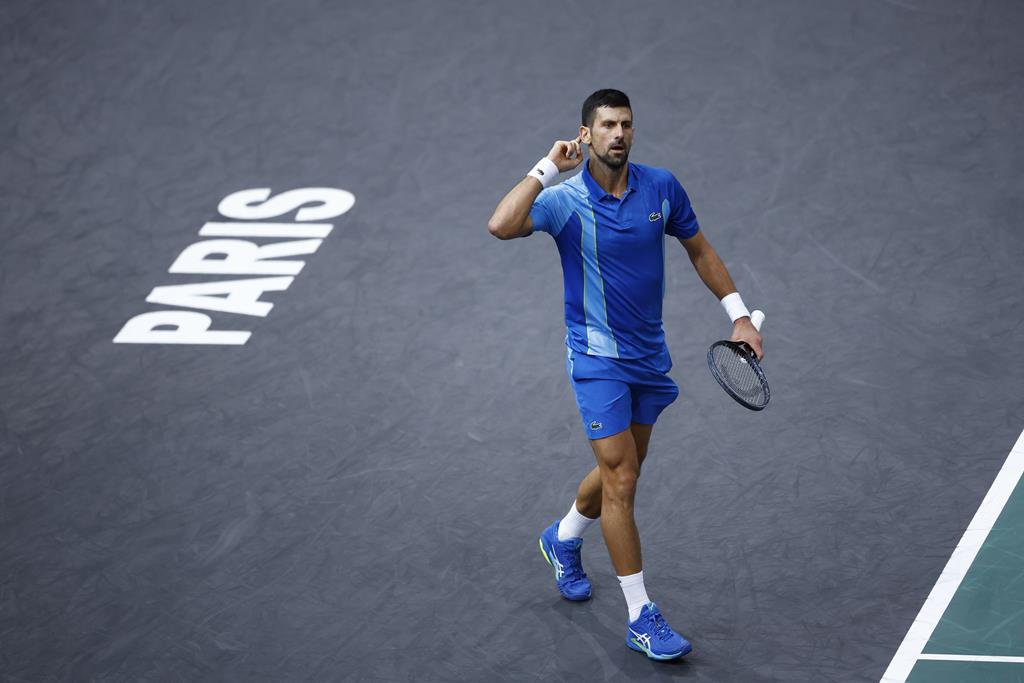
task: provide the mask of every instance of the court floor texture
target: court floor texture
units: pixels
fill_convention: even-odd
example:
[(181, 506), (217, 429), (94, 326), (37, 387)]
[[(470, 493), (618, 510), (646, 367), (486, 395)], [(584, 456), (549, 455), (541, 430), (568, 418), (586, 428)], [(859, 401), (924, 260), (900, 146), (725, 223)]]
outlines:
[[(11, 0), (0, 5), (0, 354), (0, 681), (704, 681), (709, 682), (1024, 681), (1024, 442), (1024, 224), (1024, 4), (1007, 1), (560, 2), (134, 2)], [(496, 203), (557, 140), (576, 136), (583, 98), (608, 86), (631, 96), (637, 135), (629, 160), (670, 169), (687, 189), (705, 235), (724, 259), (747, 303), (768, 314), (763, 331), (772, 402), (761, 414), (741, 409), (713, 381), (704, 360), (708, 345), (731, 332), (729, 322), (675, 240), (668, 240), (664, 324), (681, 396), (658, 420), (635, 503), (648, 593), (695, 648), (683, 661), (656, 663), (625, 647), (626, 607), (598, 527), (588, 530), (581, 553), (595, 590), (587, 603), (562, 601), (536, 543), (540, 532), (569, 509), (578, 481), (594, 464), (565, 372), (562, 273), (549, 235), (499, 242), (485, 228)]]

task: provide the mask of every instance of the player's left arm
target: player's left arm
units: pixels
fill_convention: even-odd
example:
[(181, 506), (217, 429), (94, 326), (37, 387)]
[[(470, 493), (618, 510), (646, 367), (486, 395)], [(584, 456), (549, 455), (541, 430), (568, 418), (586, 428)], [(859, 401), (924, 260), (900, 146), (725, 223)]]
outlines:
[[(691, 237), (678, 239), (686, 250), (690, 260), (699, 276), (705, 284), (719, 300), (737, 290), (725, 265), (717, 253), (701, 232), (698, 232)], [(743, 316), (734, 322), (731, 340), (744, 342), (749, 345), (759, 359), (763, 358), (763, 341), (760, 334), (753, 325), (749, 316)]]

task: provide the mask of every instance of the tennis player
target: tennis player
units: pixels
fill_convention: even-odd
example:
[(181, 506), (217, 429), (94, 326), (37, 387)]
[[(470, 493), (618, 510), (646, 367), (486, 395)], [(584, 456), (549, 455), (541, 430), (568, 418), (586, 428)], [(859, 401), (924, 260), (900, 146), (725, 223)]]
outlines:
[[(691, 644), (668, 625), (645, 588), (640, 541), (633, 514), (636, 485), (658, 415), (678, 397), (678, 387), (668, 375), (672, 363), (662, 327), (662, 303), (665, 290), (665, 234), (680, 240), (699, 276), (722, 304), (733, 323), (732, 340), (745, 342), (762, 358), (762, 342), (724, 264), (703, 235), (686, 192), (670, 171), (627, 161), (635, 137), (630, 99), (621, 91), (606, 88), (591, 94), (583, 104), (579, 135), (573, 140), (560, 140), (500, 202), (488, 224), (490, 233), (502, 240), (530, 236), (535, 230), (550, 234), (557, 245), (563, 267), (568, 375), (597, 465), (581, 482), (569, 512), (542, 532), (539, 543), (545, 558), (554, 568), (557, 588), (568, 600), (587, 600), (592, 587), (581, 565), (580, 551), (583, 533), (598, 517), (612, 562), (626, 600), (628, 612), (627, 646), (657, 660), (675, 659), (691, 652)], [(589, 146), (589, 159), (582, 172), (559, 184), (558, 174), (578, 168), (583, 161), (582, 145)]]

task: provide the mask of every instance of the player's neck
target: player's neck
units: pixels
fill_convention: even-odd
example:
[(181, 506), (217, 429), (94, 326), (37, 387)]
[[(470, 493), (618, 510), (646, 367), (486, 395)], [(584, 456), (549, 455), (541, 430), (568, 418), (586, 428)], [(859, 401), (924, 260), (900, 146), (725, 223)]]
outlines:
[(592, 177), (602, 189), (618, 198), (622, 197), (628, 186), (628, 163), (618, 168), (612, 168), (594, 156), (590, 156), (588, 162), (588, 171)]

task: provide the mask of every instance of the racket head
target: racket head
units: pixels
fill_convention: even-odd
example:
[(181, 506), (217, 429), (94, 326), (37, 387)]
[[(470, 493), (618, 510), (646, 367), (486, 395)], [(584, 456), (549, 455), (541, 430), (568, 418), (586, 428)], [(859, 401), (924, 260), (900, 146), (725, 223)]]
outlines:
[(717, 382), (733, 399), (750, 410), (759, 411), (764, 409), (770, 401), (770, 390), (764, 374), (755, 356), (746, 344), (723, 340), (712, 345), (708, 351), (707, 360), (710, 371)]

